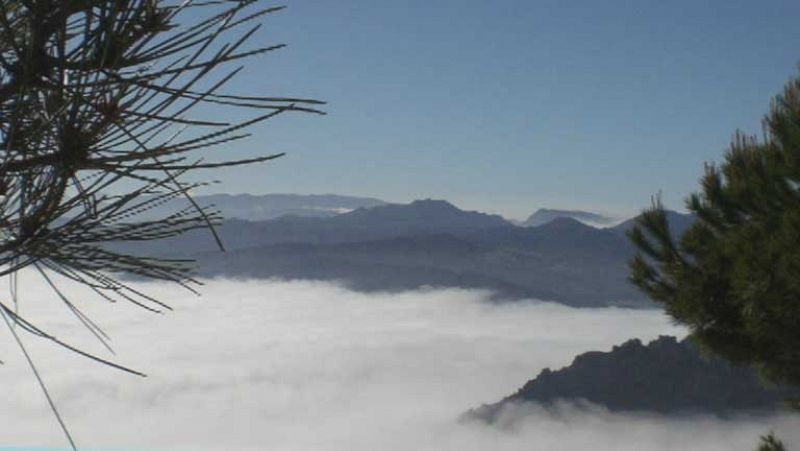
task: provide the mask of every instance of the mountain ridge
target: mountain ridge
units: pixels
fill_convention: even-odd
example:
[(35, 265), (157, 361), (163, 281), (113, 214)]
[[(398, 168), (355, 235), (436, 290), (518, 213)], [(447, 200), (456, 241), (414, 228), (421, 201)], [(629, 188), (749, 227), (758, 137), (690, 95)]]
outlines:
[(397, 291), (429, 286), (489, 289), (503, 300), (538, 299), (578, 306), (598, 306), (655, 307), (652, 303), (628, 282), (627, 262), (633, 255), (633, 249), (620, 227), (601, 229), (589, 226), (571, 218), (558, 218), (538, 227), (517, 227), (497, 215), (461, 210), (447, 201), (426, 199), (409, 203), (365, 207), (331, 217), (284, 216), (266, 221), (226, 220), (217, 230), (228, 252), (220, 253), (207, 230), (196, 230), (179, 237), (155, 242), (118, 243), (117, 249), (141, 255), (197, 259), (199, 276), (210, 277), (307, 279), (337, 281), (363, 291)]

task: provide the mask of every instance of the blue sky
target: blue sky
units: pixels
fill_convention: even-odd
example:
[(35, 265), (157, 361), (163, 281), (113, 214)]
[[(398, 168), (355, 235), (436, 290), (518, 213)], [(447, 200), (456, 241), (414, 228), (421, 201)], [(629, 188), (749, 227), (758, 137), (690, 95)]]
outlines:
[(680, 209), (683, 197), (695, 189), (705, 161), (719, 160), (736, 128), (756, 133), (771, 98), (796, 71), (800, 56), (800, 1), (637, 1), (441, 0), (391, 2), (380, 0), (295, 0), (281, 13), (267, 18), (257, 40), (267, 43), (287, 43), (289, 47), (251, 62), (249, 69), (231, 86), (236, 92), (313, 97), (328, 101), (326, 117), (298, 115), (271, 121), (253, 129), (257, 137), (232, 147), (230, 155), (244, 157), (259, 153), (285, 151), (290, 155), (272, 164), (229, 170), (212, 175), (224, 183), (213, 187), (212, 192), (254, 192), (336, 193), (374, 196), (395, 202), (418, 198), (446, 198), (459, 206), (521, 217), (540, 207), (587, 208), (615, 213), (632, 213), (647, 205), (651, 195), (661, 190), (667, 204)]

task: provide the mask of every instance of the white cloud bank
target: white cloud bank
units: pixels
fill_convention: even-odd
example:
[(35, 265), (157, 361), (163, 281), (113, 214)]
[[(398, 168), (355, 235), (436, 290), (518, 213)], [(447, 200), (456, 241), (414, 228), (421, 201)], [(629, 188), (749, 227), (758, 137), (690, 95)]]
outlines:
[[(661, 334), (682, 334), (660, 312), (613, 309), (576, 309), (548, 303), (489, 304), (485, 292), (457, 290), (418, 291), (399, 294), (358, 294), (327, 283), (209, 281), (199, 298), (161, 284), (146, 285), (147, 290), (177, 308), (165, 316), (152, 315), (125, 304), (109, 305), (92, 296), (79, 303), (113, 335), (117, 361), (150, 374), (146, 380), (122, 374), (28, 337), (26, 341), (79, 445), (88, 449), (165, 450), (460, 450), (715, 450), (754, 449), (758, 435), (774, 429), (792, 444), (800, 438), (787, 417), (723, 422), (712, 419), (667, 420), (663, 418), (576, 412), (557, 417), (532, 409), (515, 427), (504, 429), (455, 421), (464, 410), (508, 395), (545, 367), (563, 367), (577, 354), (591, 349), (605, 350), (631, 337), (651, 340)], [(0, 419), (0, 446), (64, 446), (63, 438), (7, 330), (0, 333), (1, 352), (0, 381), (4, 390)], [(63, 337), (98, 352), (102, 351), (46, 290), (30, 277), (23, 282), (21, 312)], [(84, 300), (79, 289), (71, 288), (77, 302)]]

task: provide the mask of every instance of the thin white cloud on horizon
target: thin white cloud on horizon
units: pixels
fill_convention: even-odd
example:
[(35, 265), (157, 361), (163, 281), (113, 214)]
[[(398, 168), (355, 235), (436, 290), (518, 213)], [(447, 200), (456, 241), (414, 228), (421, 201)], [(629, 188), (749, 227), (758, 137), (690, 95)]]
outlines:
[[(614, 309), (577, 309), (550, 303), (491, 304), (486, 292), (459, 290), (423, 290), (394, 294), (361, 294), (328, 283), (211, 280), (199, 298), (162, 284), (141, 284), (147, 290), (177, 309), (168, 315), (152, 315), (130, 306), (107, 304), (71, 286), (75, 300), (113, 335), (117, 361), (148, 373), (146, 380), (122, 374), (28, 337), (30, 349), (79, 445), (94, 449), (179, 450), (509, 450), (592, 449), (603, 450), (704, 450), (754, 449), (758, 435), (774, 428), (785, 438), (797, 440), (789, 418), (746, 419), (724, 422), (709, 418), (677, 420), (602, 412), (572, 412), (558, 417), (526, 406), (524, 419), (511, 429), (456, 421), (459, 413), (510, 394), (543, 368), (566, 366), (577, 353), (605, 349), (635, 336), (646, 341), (663, 334), (682, 335), (659, 311)], [(0, 444), (20, 446), (63, 446), (64, 439), (7, 331), (0, 336), (5, 342), (0, 380), (5, 390), (4, 407), (0, 413)], [(23, 283), (21, 312), (60, 336), (98, 352), (102, 351), (45, 289), (26, 274)]]

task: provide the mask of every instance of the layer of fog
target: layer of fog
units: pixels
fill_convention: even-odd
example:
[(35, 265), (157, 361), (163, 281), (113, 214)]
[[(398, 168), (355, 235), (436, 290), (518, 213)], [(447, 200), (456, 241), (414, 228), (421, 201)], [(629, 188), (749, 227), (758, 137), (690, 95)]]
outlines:
[[(261, 281), (209, 281), (199, 298), (166, 285), (148, 284), (143, 288), (177, 308), (167, 315), (153, 315), (129, 305), (107, 303), (75, 287), (67, 288), (76, 302), (112, 335), (118, 362), (149, 373), (146, 379), (123, 374), (63, 351), (30, 336), (25, 339), (78, 443), (88, 449), (211, 450), (545, 450), (558, 449), (637, 450), (714, 450), (753, 449), (758, 436), (772, 428), (795, 443), (789, 418), (745, 419), (724, 422), (709, 418), (674, 419), (576, 411), (566, 406), (558, 416), (528, 407), (506, 412), (509, 417), (526, 416), (505, 428), (456, 421), (466, 409), (507, 396), (545, 367), (563, 367), (578, 353), (596, 349), (605, 350), (629, 338), (651, 339), (662, 334), (682, 334), (660, 312), (613, 309), (575, 309), (548, 303), (490, 304), (485, 292), (457, 290), (436, 290), (391, 294), (360, 294), (326, 283)], [(7, 331), (1, 332), (0, 381), (4, 390), (0, 421), (0, 444), (21, 446), (64, 446), (63, 438), (41, 394)], [(103, 351), (42, 285), (27, 274), (22, 282), (20, 312), (62, 337), (95, 352)]]

